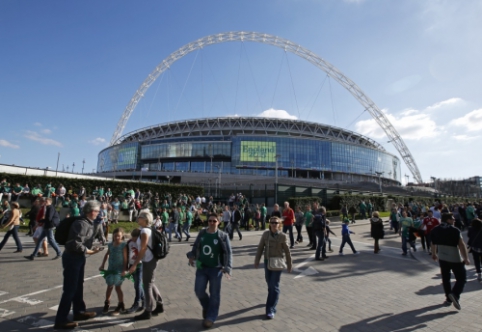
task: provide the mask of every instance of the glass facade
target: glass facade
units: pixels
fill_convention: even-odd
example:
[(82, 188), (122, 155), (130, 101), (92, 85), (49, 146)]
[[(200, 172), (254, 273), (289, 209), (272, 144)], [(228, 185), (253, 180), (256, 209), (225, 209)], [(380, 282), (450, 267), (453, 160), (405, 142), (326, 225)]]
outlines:
[(317, 139), (274, 136), (239, 135), (233, 136), (204, 137), (200, 138), (173, 138), (142, 143), (129, 143), (104, 149), (99, 155), (98, 172), (113, 171), (115, 166), (117, 170), (146, 168), (150, 171), (165, 171), (211, 173), (237, 174), (275, 176), (276, 163), (279, 176), (302, 177), (321, 177), (325, 174), (345, 174), (375, 176), (376, 173), (382, 173), (382, 177), (400, 182), (400, 163), (398, 158), (388, 153), (375, 149), (348, 143)]
[(119, 170), (134, 170), (138, 168), (139, 143), (135, 142), (136, 143), (127, 143), (111, 147), (105, 149), (99, 153), (97, 168), (97, 172), (107, 172)]

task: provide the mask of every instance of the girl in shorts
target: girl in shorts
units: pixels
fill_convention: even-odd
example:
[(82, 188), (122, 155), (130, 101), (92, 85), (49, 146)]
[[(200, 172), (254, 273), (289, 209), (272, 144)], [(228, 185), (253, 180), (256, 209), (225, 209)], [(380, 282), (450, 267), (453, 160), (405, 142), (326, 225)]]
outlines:
[[(125, 312), (125, 308), (121, 286), (124, 279), (123, 275), (127, 262), (127, 251), (125, 250), (126, 242), (124, 242), (124, 230), (121, 228), (117, 228), (113, 231), (112, 240), (108, 245), (108, 250), (105, 255), (99, 270), (105, 272), (104, 277), (107, 283), (106, 298), (103, 313), (107, 315), (110, 305), (110, 299), (114, 286), (116, 291), (118, 299), (118, 305), (112, 315), (119, 315), (119, 313)], [(106, 272), (104, 268), (107, 258), (109, 261), (109, 266)]]

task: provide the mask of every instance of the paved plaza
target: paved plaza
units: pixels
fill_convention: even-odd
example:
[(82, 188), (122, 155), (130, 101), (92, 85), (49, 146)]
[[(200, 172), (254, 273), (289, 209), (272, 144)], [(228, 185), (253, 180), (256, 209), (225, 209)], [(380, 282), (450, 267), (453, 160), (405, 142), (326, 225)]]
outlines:
[[(338, 237), (331, 236), (334, 252), (329, 254), (330, 258), (322, 262), (314, 260), (314, 251), (307, 250), (306, 243), (302, 243), (292, 250), (294, 270), (291, 274), (283, 273), (281, 280), (281, 295), (275, 320), (264, 320), (264, 305), (267, 293), (263, 269), (254, 269), (253, 262), (261, 232), (245, 232), (240, 242), (236, 235), (233, 243), (233, 279), (223, 280), (220, 316), (211, 330), (216, 331), (444, 331), (482, 331), (482, 316), (480, 312), (482, 285), (477, 281), (473, 265), (468, 267), (468, 281), (461, 297), (462, 310), (442, 306), (444, 299), (438, 265), (418, 246), (419, 250), (406, 257), (401, 256), (400, 239), (389, 231), (381, 244), (382, 251), (378, 255), (373, 254), (372, 240), (369, 236), (369, 224), (357, 222), (351, 229), (357, 234), (352, 236), (356, 249), (362, 253), (354, 256), (346, 246), (342, 257), (337, 254), (341, 239), (339, 226), (331, 227)], [(159, 263), (156, 276), (165, 304), (165, 312), (149, 321), (134, 322), (131, 315), (110, 316), (101, 314), (106, 286), (98, 270), (104, 253), (87, 258), (84, 297), (88, 308), (99, 313), (95, 319), (83, 322), (75, 331), (202, 331), (201, 307), (193, 293), (195, 269), (188, 266), (185, 253), (191, 249), (190, 244), (173, 242), (169, 256)], [(61, 260), (52, 261), (53, 249), (49, 258), (39, 258), (32, 262), (23, 259), (34, 249), (32, 239), (22, 234), (21, 238), (25, 245), (23, 254), (14, 254), (15, 246), (11, 240), (0, 253), (0, 331), (52, 331), (57, 306), (61, 295), (62, 273)], [(131, 306), (134, 292), (132, 283), (127, 281), (123, 284), (126, 306)], [(114, 292), (110, 304), (115, 308), (117, 300)]]

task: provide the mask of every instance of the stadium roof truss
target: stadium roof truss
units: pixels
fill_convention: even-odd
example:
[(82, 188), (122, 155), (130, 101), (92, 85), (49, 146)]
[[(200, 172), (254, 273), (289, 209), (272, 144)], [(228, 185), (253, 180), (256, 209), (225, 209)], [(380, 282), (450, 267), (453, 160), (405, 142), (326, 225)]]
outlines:
[(118, 141), (120, 143), (146, 141), (157, 139), (191, 137), (227, 136), (244, 135), (283, 136), (298, 138), (314, 138), (349, 143), (385, 151), (385, 149), (377, 142), (369, 138), (350, 131), (335, 127), (317, 123), (295, 120), (270, 118), (252, 117), (226, 117), (222, 118), (195, 119), (161, 124), (137, 130), (121, 137)]
[(422, 182), (421, 174), (410, 151), (399, 134), (382, 111), (378, 107), (356, 84), (331, 64), (309, 50), (288, 40), (272, 35), (256, 32), (235, 31), (206, 36), (185, 45), (172, 53), (159, 64), (148, 76), (138, 89), (128, 104), (119, 121), (109, 144), (114, 145), (118, 143), (127, 122), (138, 103), (143, 97), (148, 89), (164, 71), (168, 69), (175, 62), (186, 55), (196, 50), (210, 45), (228, 42), (257, 42), (278, 47), (286, 51), (294, 54), (308, 61), (323, 71), (328, 75), (334, 79), (355, 97), (358, 101), (370, 114), (380, 127), (383, 129), (389, 140), (395, 147), (418, 183)]

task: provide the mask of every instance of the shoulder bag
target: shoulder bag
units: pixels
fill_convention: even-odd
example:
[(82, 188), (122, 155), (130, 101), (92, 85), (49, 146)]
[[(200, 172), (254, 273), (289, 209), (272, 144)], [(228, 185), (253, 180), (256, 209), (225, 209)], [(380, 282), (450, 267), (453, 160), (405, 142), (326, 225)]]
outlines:
[(269, 252), (269, 248), (270, 232), (271, 232), (269, 229), (268, 234), (268, 251), (267, 249), (268, 257), (268, 270), (275, 271), (281, 271), (287, 268), (286, 262), (284, 258), (282, 257), (270, 257)]

